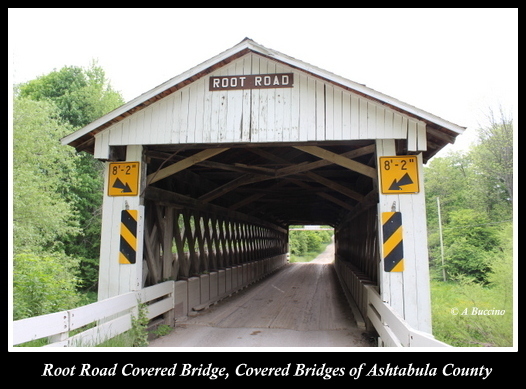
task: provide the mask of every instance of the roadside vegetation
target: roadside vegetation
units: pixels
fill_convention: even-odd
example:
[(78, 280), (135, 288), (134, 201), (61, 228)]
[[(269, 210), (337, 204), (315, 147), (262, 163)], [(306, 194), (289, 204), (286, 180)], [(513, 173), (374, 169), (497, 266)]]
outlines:
[(445, 157), (432, 159), (424, 171), (426, 196), (428, 229), (428, 240), (431, 271), (433, 328), (435, 337), (454, 346), (473, 347), (509, 347), (513, 345), (514, 298), (513, 207), (513, 122), (502, 111), (497, 119), (491, 112), (488, 116), (488, 124), (478, 130), (478, 140), (469, 151), (451, 153)]

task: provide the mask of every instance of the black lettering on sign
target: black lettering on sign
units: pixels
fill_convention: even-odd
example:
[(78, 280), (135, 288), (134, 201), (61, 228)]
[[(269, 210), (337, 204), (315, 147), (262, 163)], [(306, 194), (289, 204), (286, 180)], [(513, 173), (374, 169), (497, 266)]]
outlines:
[(293, 73), (282, 73), (278, 74), (248, 75), (226, 76), (216, 76), (210, 77), (209, 86), (210, 91), (232, 90), (241, 89), (253, 89), (276, 88), (288, 88), (293, 87)]

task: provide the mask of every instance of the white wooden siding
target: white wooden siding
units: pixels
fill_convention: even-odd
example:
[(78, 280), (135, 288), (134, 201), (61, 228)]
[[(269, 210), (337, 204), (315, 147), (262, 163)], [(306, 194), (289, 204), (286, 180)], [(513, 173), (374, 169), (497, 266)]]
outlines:
[(426, 146), (425, 123), (311, 75), (255, 54), (251, 53), (213, 72), (209, 76), (285, 73), (294, 72), (294, 88), (214, 91), (208, 91), (209, 77), (202, 78), (128, 117), (96, 135), (95, 157), (106, 158), (111, 145), (186, 144), (229, 143), (246, 143), (375, 139), (408, 139), (409, 151), (422, 151)]

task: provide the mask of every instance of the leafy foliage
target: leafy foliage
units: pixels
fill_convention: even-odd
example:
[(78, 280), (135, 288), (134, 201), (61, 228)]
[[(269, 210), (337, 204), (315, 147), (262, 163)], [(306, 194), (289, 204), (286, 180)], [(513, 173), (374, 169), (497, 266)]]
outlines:
[(68, 235), (80, 233), (77, 215), (73, 206), (67, 199), (66, 195), (75, 182), (74, 162), (76, 157), (73, 151), (60, 145), (57, 138), (70, 130), (69, 126), (61, 122), (53, 105), (48, 102), (38, 102), (23, 98), (18, 98), (14, 100), (13, 111), (13, 236), (15, 253), (24, 250), (34, 250), (39, 251), (43, 248), (52, 251), (63, 248), (63, 239)]
[[(84, 153), (76, 153), (73, 149), (60, 145), (60, 138), (89, 123), (122, 104), (123, 100), (119, 93), (113, 90), (106, 79), (104, 71), (94, 63), (87, 69), (71, 66), (67, 66), (19, 86), (15, 100), (15, 105), (20, 105), (22, 101), (35, 106), (48, 107), (40, 122), (29, 122), (23, 127), (15, 122), (14, 130), (15, 138), (15, 164), (26, 164), (29, 168), (33, 163), (32, 159), (37, 158), (43, 163), (56, 167), (53, 171), (62, 171), (62, 176), (58, 177), (55, 183), (47, 184), (46, 189), (55, 188), (56, 196), (49, 201), (49, 193), (39, 190), (25, 191), (21, 184), (36, 185), (40, 182), (42, 174), (49, 174), (49, 169), (30, 169), (23, 167), (15, 169), (14, 175), (19, 184), (15, 188), (15, 205), (18, 209), (17, 217), (21, 219), (23, 212), (38, 215), (34, 210), (26, 205), (37, 202), (47, 203), (47, 207), (41, 209), (50, 214), (38, 223), (28, 222), (21, 229), (19, 224), (15, 223), (15, 251), (27, 240), (24, 235), (31, 234), (33, 238), (30, 242), (34, 242), (40, 235), (30, 230), (61, 232), (54, 240), (61, 246), (50, 249), (59, 249), (80, 259), (84, 288), (92, 288), (97, 284), (98, 260), (100, 248), (101, 217), (103, 178), (103, 163)], [(17, 110), (23, 112), (22, 117), (29, 121), (33, 114), (34, 108), (29, 107)], [(57, 228), (47, 228), (41, 225), (44, 221), (49, 223), (54, 222), (58, 224)], [(64, 230), (70, 224), (74, 224), (77, 228)], [(44, 120), (54, 120), (47, 125), (43, 125)], [(42, 139), (47, 142), (38, 150)]]
[(86, 125), (124, 103), (119, 93), (113, 90), (107, 81), (103, 69), (93, 63), (87, 70), (74, 66), (67, 66), (21, 85), (19, 89), (19, 97), (26, 97), (36, 101), (52, 101), (57, 108), (61, 118), (75, 129)]
[[(437, 274), (441, 274), (441, 259), (439, 243), (438, 213), (436, 198), (440, 197), (443, 233), (445, 267), (450, 274), (468, 276), (479, 282), (487, 282), (489, 268), (488, 262), (500, 249), (499, 225), (512, 220), (512, 197), (508, 194), (512, 187), (505, 183), (512, 175), (512, 138), (510, 134), (512, 123), (503, 117), (500, 123), (493, 122), (490, 129), (480, 129), (480, 138), (484, 140), (475, 146), (467, 153), (452, 153), (445, 157), (432, 159), (424, 173), (426, 194), (429, 251), (433, 271)], [(488, 153), (488, 149), (493, 149), (493, 158), (500, 162), (489, 164), (484, 156)], [(489, 134), (496, 134), (498, 147)], [(487, 164), (500, 167), (492, 171)]]
[(78, 265), (77, 261), (65, 255), (57, 253), (51, 254), (36, 254), (23, 252), (14, 255), (13, 278), (13, 316), (15, 320), (51, 313), (76, 307), (80, 300), (77, 290), (80, 281), (78, 277)]
[(314, 252), (318, 253), (323, 244), (331, 241), (331, 232), (327, 230), (316, 231), (302, 230), (293, 230), (289, 232), (289, 249), (291, 254), (298, 257), (306, 255), (309, 252)]

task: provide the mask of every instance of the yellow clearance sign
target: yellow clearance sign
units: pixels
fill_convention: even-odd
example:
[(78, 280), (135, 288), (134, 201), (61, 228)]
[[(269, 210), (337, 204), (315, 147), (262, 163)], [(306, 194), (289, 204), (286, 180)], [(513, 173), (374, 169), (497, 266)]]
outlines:
[(140, 162), (113, 162), (109, 164), (108, 185), (108, 196), (138, 196), (139, 180)]
[(379, 168), (380, 172), (381, 188), (381, 192), (384, 194), (413, 194), (419, 192), (418, 163), (417, 157), (413, 155), (414, 156), (402, 156), (380, 157), (379, 160), (380, 164)]

